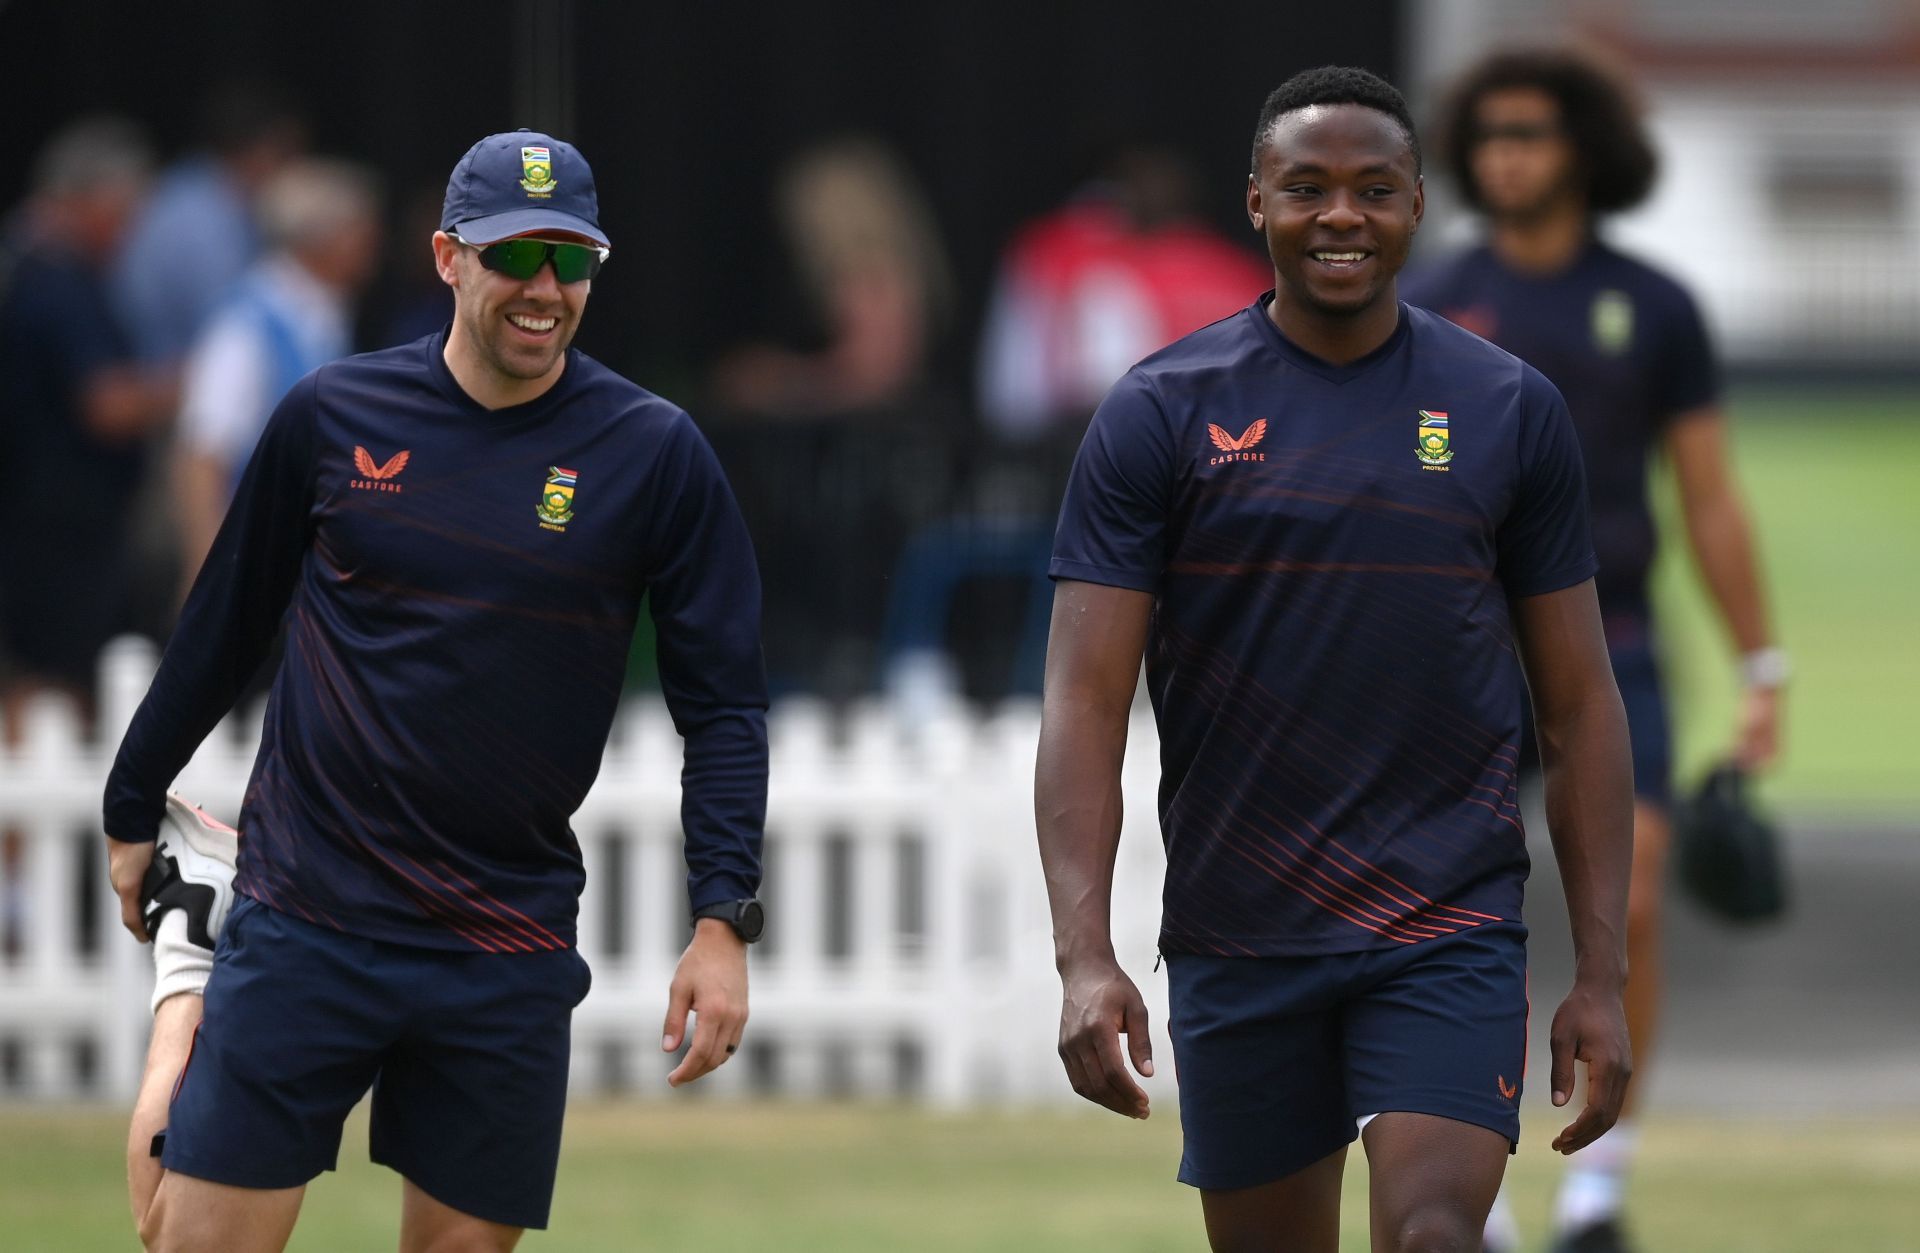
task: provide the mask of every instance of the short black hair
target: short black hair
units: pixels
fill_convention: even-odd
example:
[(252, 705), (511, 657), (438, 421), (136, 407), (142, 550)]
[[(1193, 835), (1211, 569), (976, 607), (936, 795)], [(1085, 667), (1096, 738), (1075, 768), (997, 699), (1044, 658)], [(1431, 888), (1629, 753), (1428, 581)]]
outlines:
[(1476, 141), (1478, 108), (1484, 96), (1501, 90), (1526, 89), (1543, 91), (1553, 99), (1581, 170), (1589, 209), (1595, 213), (1617, 212), (1638, 205), (1651, 191), (1658, 176), (1658, 157), (1644, 123), (1638, 96), (1623, 77), (1590, 55), (1571, 48), (1506, 49), (1494, 52), (1467, 71), (1449, 95), (1440, 115), (1440, 146), (1446, 166), (1466, 201), (1477, 210), (1486, 208), (1472, 173), (1472, 152)]
[(1358, 67), (1325, 66), (1296, 73), (1268, 95), (1259, 114), (1252, 145), (1251, 169), (1257, 177), (1261, 151), (1277, 119), (1290, 112), (1319, 105), (1355, 104), (1381, 112), (1396, 121), (1405, 134), (1413, 159), (1416, 174), (1420, 173), (1422, 158), (1417, 134), (1407, 102), (1401, 92), (1381, 77)]

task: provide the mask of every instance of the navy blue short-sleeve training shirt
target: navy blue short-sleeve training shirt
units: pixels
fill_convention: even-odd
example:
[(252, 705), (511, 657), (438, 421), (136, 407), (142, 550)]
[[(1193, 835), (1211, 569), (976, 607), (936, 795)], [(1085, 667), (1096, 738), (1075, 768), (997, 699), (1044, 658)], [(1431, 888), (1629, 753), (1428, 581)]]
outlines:
[(1716, 358), (1702, 317), (1688, 292), (1671, 278), (1597, 240), (1591, 240), (1569, 267), (1553, 274), (1527, 274), (1506, 266), (1488, 246), (1476, 247), (1406, 278), (1400, 291), (1409, 303), (1433, 309), (1539, 368), (1563, 394), (1573, 418), (1587, 472), (1596, 553), (1601, 562), (1596, 587), (1605, 612), (1645, 614), (1647, 607), (1647, 580), (1657, 544), (1647, 493), (1649, 454), (1674, 417), (1716, 403), (1720, 388)]
[(1296, 955), (1387, 948), (1519, 916), (1527, 861), (1515, 787), (1522, 691), (1507, 600), (1569, 588), (1594, 576), (1581, 458), (1561, 397), (1537, 370), (1433, 314), (1402, 305), (1396, 332), (1368, 357), (1336, 367), (1287, 342), (1265, 313), (1270, 294), (1239, 314), (1200, 330), (1141, 362), (1117, 384), (1095, 414), (1071, 475), (1057, 532), (1052, 576), (1152, 592), (1156, 602), (1145, 660), (1161, 741), (1160, 815), (1168, 859), (1161, 944), (1167, 950), (1249, 955)]
[(324, 366), (288, 393), (267, 425), (149, 691), (128, 731), (106, 787), (105, 831), (119, 840), (153, 839), (167, 786), (248, 681), (284, 620), (287, 640), (242, 812), (238, 890), (284, 912), (357, 935), (430, 947), (518, 952), (571, 946), (584, 871), (570, 820), (598, 773), (643, 595), (656, 624), (663, 695), (685, 743), (681, 804), (692, 906), (752, 896), (759, 882), (768, 756), (758, 577), (747, 530), (715, 457), (687, 414), (574, 350), (551, 390), (527, 404), (487, 411), (458, 388), (435, 337)]

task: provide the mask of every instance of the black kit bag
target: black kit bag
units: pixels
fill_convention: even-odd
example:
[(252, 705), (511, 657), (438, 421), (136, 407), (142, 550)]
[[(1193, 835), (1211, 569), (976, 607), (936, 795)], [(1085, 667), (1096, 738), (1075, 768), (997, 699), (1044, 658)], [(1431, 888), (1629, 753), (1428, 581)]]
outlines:
[(1676, 860), (1681, 883), (1690, 896), (1714, 915), (1729, 923), (1752, 924), (1776, 919), (1785, 912), (1787, 901), (1786, 875), (1776, 826), (1753, 807), (1747, 773), (1730, 763), (1713, 770), (1694, 793), (1681, 803), (1675, 821)]

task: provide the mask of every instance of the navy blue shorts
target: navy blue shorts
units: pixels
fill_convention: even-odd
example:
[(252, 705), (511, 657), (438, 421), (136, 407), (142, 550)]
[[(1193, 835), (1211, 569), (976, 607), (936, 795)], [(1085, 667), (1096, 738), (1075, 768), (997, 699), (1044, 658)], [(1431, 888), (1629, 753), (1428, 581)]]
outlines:
[[(1651, 639), (1643, 632), (1622, 632), (1620, 638), (1613, 638), (1610, 625), (1609, 656), (1629, 728), (1635, 797), (1666, 808), (1671, 798), (1671, 740), (1668, 714), (1656, 652)], [(1527, 770), (1537, 772), (1540, 767), (1531, 703), (1525, 706), (1522, 733), (1521, 761)]]
[(575, 949), (505, 954), (435, 950), (375, 941), (310, 924), (239, 896), (222, 932), (193, 1049), (174, 1092), (162, 1156), (164, 1168), (215, 1182), (253, 1188), (294, 1188), (335, 1166), (346, 1114), (372, 1087), (371, 1155), (455, 1210), (508, 1226), (540, 1228), (548, 1223), (567, 1087), (571, 1011), (585, 996), (591, 976)]
[(1517, 1147), (1528, 1016), (1524, 924), (1490, 923), (1455, 934), (1392, 950), (1298, 957), (1230, 957), (1169, 953), (1170, 1019), (1184, 1140), (1179, 1180), (1205, 1190), (1230, 1190), (1270, 1183), (1309, 1166), (1355, 1140), (1359, 1119), (1388, 1111), (1439, 1115), (1496, 1130)]
[(1656, 654), (1651, 641), (1643, 638), (1635, 643), (1613, 645), (1609, 651), (1616, 683), (1619, 688), (1629, 728), (1636, 797), (1664, 806), (1670, 802), (1671, 746), (1668, 718)]

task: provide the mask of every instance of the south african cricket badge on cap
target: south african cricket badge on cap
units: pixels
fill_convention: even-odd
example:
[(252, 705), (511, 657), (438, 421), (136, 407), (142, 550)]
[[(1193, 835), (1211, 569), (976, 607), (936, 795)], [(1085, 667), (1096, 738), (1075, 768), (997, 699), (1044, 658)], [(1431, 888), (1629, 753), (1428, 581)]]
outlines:
[(563, 532), (574, 516), (574, 497), (577, 473), (573, 470), (550, 465), (536, 512), (541, 529)]
[(545, 199), (550, 198), (557, 184), (553, 178), (550, 149), (544, 146), (527, 146), (521, 148), (523, 176), (519, 184), (531, 198)]
[(1449, 416), (1447, 412), (1422, 410), (1418, 412), (1419, 419), (1416, 455), (1423, 469), (1446, 471), (1453, 455), (1450, 443)]

